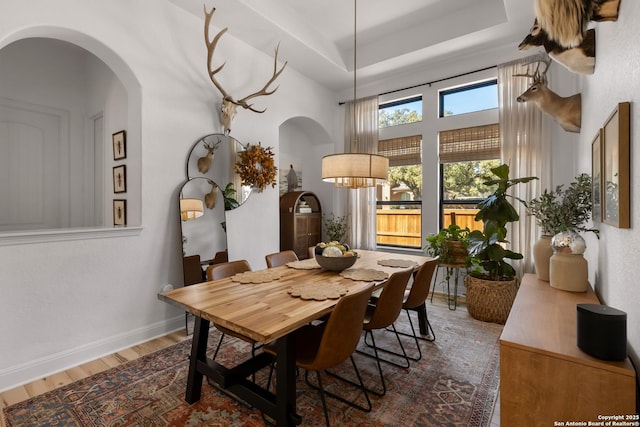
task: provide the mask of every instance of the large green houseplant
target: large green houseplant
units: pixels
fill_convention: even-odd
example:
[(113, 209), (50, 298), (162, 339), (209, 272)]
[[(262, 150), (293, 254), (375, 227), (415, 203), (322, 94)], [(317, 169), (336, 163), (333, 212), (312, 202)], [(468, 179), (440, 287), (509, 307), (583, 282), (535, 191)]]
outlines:
[(508, 189), (517, 184), (525, 183), (538, 178), (528, 177), (509, 179), (509, 165), (503, 164), (490, 170), (496, 178), (489, 178), (484, 181), (485, 185), (494, 187), (494, 191), (485, 199), (477, 205), (478, 210), (475, 219), (483, 222), (483, 230), (473, 230), (469, 236), (469, 246), (472, 262), (475, 267), (470, 270), (466, 280), (467, 294), (467, 306), (470, 313), (473, 317), (481, 320), (504, 323), (509, 312), (517, 291), (516, 271), (509, 261), (522, 259), (523, 255), (506, 248), (507, 241), (507, 224), (519, 221), (519, 215), (510, 200)]

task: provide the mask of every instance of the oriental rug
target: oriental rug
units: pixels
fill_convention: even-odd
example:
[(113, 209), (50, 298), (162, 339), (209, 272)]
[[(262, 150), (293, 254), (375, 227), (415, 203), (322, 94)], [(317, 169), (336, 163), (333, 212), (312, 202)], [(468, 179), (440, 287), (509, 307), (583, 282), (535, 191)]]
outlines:
[[(406, 369), (383, 364), (388, 393), (383, 397), (371, 396), (373, 407), (371, 413), (365, 413), (333, 399), (327, 399), (332, 426), (489, 426), (499, 386), (499, 336), (503, 326), (473, 320), (462, 305), (454, 312), (435, 302), (427, 305), (430, 321), (436, 333), (436, 342), (421, 342), (423, 358)], [(190, 406), (184, 400), (191, 339), (177, 344), (103, 372), (3, 409), (7, 426), (264, 426), (265, 422), (260, 412), (234, 399), (218, 389), (205, 383), (200, 401)], [(325, 421), (318, 393), (305, 383), (303, 374), (298, 380), (297, 409), (304, 426), (323, 426)], [(229, 364), (247, 357), (250, 352), (249, 344), (227, 337), (217, 360)], [(365, 399), (359, 390), (325, 375), (322, 380), (325, 388), (363, 404)], [(374, 360), (356, 353), (355, 359), (368, 387), (378, 388), (379, 378)], [(391, 332), (376, 331), (376, 343), (383, 347), (394, 346), (395, 338)], [(355, 378), (349, 361), (334, 370), (345, 377)], [(399, 329), (409, 330), (406, 313), (402, 313), (397, 325)], [(265, 385), (267, 369), (257, 373), (256, 382)], [(219, 332), (212, 327), (210, 343), (216, 344)], [(408, 353), (415, 349), (408, 337), (405, 341)], [(359, 349), (366, 349), (362, 341)]]

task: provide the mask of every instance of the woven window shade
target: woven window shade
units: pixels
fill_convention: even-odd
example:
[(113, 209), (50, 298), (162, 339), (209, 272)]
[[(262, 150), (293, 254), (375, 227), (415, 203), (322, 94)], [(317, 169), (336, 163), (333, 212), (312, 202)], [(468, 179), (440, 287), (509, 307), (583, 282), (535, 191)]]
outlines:
[(440, 163), (450, 163), (466, 161), (500, 159), (500, 139), (499, 124), (493, 124), (491, 125), (480, 126), (444, 131), (439, 132), (439, 151)]
[(378, 141), (378, 154), (388, 158), (390, 167), (395, 166), (418, 165), (422, 164), (421, 153), (421, 149), (422, 135), (414, 135), (405, 137), (382, 140)]

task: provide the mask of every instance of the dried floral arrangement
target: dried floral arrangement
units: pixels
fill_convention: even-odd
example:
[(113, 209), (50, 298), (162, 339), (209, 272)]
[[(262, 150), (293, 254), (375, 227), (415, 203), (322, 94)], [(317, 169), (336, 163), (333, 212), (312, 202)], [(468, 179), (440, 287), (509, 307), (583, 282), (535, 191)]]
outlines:
[(239, 174), (242, 181), (242, 185), (247, 185), (255, 188), (260, 192), (270, 185), (275, 188), (277, 181), (277, 168), (274, 161), (274, 154), (271, 147), (263, 148), (259, 142), (257, 145), (248, 144), (245, 150), (238, 153), (239, 160), (234, 164), (234, 171)]

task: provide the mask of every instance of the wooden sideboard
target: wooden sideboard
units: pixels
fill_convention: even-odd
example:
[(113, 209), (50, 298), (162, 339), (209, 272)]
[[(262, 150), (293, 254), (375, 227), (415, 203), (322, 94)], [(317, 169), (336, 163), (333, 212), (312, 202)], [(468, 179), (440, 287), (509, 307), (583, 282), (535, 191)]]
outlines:
[(630, 415), (636, 413), (635, 372), (629, 360), (617, 362), (600, 360), (585, 353), (577, 346), (577, 322), (576, 305), (580, 303), (600, 303), (594, 292), (575, 293), (558, 290), (550, 287), (548, 282), (539, 281), (534, 274), (525, 274), (515, 301), (500, 338), (500, 426), (553, 426), (564, 425), (568, 421), (589, 423), (603, 420), (598, 416), (615, 415)]

